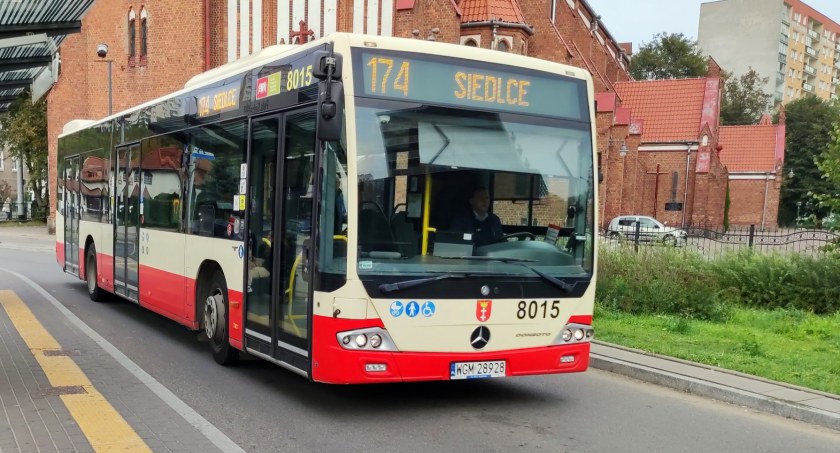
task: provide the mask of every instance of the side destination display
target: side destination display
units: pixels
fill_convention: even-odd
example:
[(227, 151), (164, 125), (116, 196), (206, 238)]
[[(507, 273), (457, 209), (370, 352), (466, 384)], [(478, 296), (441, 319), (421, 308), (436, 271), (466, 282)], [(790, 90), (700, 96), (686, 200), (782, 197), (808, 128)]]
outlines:
[(585, 81), (561, 75), (476, 61), (471, 64), (467, 61), (420, 54), (402, 53), (397, 56), (388, 51), (365, 49), (356, 49), (353, 54), (357, 72), (364, 76), (356, 81), (356, 94), (362, 96), (471, 107), (525, 114), (530, 114), (586, 121), (589, 114), (587, 106)]

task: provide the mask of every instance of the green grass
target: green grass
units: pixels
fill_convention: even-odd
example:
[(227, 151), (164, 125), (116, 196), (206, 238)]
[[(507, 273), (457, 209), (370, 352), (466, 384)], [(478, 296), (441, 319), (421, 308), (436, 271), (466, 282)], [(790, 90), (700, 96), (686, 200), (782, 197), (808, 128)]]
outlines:
[(595, 323), (598, 340), (664, 355), (688, 360), (840, 395), (840, 313), (820, 316), (797, 310), (764, 310), (736, 307), (730, 310), (726, 321), (718, 322), (686, 318), (678, 315), (629, 314), (620, 310), (598, 307), (595, 314)]

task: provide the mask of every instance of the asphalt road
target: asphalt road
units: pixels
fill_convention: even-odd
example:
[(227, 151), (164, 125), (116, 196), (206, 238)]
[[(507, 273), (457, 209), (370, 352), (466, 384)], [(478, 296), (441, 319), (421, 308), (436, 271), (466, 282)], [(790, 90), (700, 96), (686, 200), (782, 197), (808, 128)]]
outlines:
[(451, 451), (468, 452), (548, 451), (625, 452), (815, 451), (821, 452), (840, 451), (840, 433), (667, 389), (594, 370), (581, 374), (480, 381), (367, 386), (329, 386), (310, 383), (299, 376), (262, 361), (252, 359), (232, 368), (219, 367), (210, 356), (207, 345), (197, 340), (197, 334), (133, 304), (117, 300), (98, 304), (88, 300), (83, 283), (63, 273), (46, 247), (13, 246), (0, 238), (0, 268), (13, 269), (40, 284), (77, 316), (244, 449), (248, 451), (383, 452)]

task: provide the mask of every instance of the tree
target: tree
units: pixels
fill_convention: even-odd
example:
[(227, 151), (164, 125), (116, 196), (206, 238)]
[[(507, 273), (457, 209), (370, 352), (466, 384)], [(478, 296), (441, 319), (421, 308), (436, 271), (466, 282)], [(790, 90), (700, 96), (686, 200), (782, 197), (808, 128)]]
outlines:
[(723, 125), (734, 125), (757, 124), (762, 115), (766, 112), (772, 96), (764, 92), (763, 88), (769, 80), (768, 76), (763, 78), (751, 67), (748, 72), (738, 77), (724, 71), (722, 75), (724, 86), (724, 95), (721, 107), (721, 121)]
[(803, 216), (814, 216), (819, 219), (828, 213), (828, 209), (821, 209), (813, 195), (834, 193), (838, 191), (836, 184), (828, 179), (823, 178), (823, 173), (817, 165), (818, 159), (829, 149), (836, 124), (840, 121), (840, 108), (836, 105), (812, 95), (808, 95), (787, 104), (785, 108), (786, 116), (786, 143), (784, 179), (781, 189), (778, 222), (782, 225), (792, 224), (796, 215), (797, 202), (801, 203)]
[(829, 145), (825, 151), (820, 155), (818, 160), (817, 165), (822, 175), (833, 191), (826, 193), (820, 193), (815, 196), (818, 202), (828, 209), (834, 217), (831, 227), (838, 228), (836, 217), (840, 215), (840, 122), (834, 124), (834, 127)]
[(637, 80), (667, 79), (705, 76), (707, 72), (707, 60), (702, 54), (696, 41), (691, 40), (680, 33), (672, 34), (661, 33), (654, 36), (653, 42), (644, 44), (631, 60), (630, 74)]
[(46, 110), (46, 103), (43, 99), (33, 104), (28, 90), (22, 93), (11, 105), (7, 113), (0, 117), (0, 143), (7, 147), (11, 156), (24, 164), (29, 174), (27, 184), (34, 194), (33, 203), (42, 210), (47, 206), (42, 196), (48, 175), (47, 117)]

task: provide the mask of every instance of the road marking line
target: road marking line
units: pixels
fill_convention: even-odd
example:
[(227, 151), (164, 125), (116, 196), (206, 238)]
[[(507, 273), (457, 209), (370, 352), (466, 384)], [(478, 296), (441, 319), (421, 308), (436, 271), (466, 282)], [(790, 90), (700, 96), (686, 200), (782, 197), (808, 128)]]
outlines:
[(70, 357), (59, 355), (46, 355), (44, 351), (61, 349), (60, 345), (43, 326), (18, 296), (11, 290), (0, 290), (0, 303), (41, 367), (53, 387), (64, 387), (81, 386), (87, 393), (59, 395), (61, 399), (95, 451), (151, 451), (141, 438), (96, 388), (92, 384), (84, 373)]
[(193, 409), (171, 391), (144, 370), (118, 349), (86, 324), (45, 289), (27, 277), (17, 272), (1, 267), (0, 270), (13, 275), (28, 285), (48, 301), (74, 325), (102, 348), (171, 408), (199, 431), (209, 440), (222, 451), (229, 453), (244, 453), (246, 452), (222, 432)]

